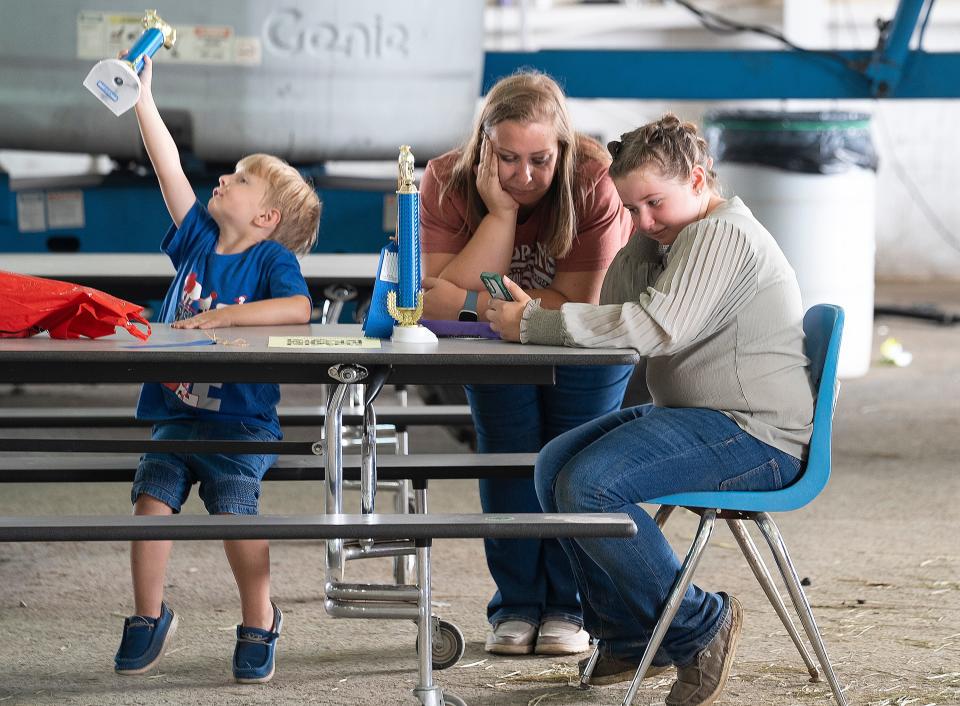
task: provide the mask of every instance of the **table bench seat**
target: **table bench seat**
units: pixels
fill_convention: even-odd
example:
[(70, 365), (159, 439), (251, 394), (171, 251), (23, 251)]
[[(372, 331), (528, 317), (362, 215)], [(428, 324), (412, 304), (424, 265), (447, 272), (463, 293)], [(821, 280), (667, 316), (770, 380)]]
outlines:
[[(0, 428), (65, 428), (70, 427), (117, 428), (150, 426), (152, 422), (135, 419), (133, 406), (101, 407), (90, 406), (65, 408), (0, 408)], [(407, 406), (377, 404), (376, 409), (377, 423), (394, 425), (400, 431), (413, 426), (436, 426), (473, 425), (469, 407), (465, 405), (429, 405)], [(281, 406), (278, 410), (281, 427), (321, 426), (325, 418), (325, 408), (321, 406)], [(363, 419), (362, 413), (345, 410), (343, 414), (343, 424), (351, 426), (361, 426)]]
[[(451, 453), (443, 454), (377, 455), (377, 480), (412, 480), (416, 485), (431, 480), (532, 477), (536, 453), (492, 454)], [(0, 483), (132, 482), (139, 460), (139, 454), (83, 454), (60, 453), (0, 453)], [(323, 458), (316, 456), (282, 456), (267, 473), (264, 481), (324, 480), (325, 475)], [(344, 480), (358, 480), (360, 476), (360, 455), (345, 455), (343, 455)]]
[(637, 529), (627, 514), (604, 513), (512, 514), (428, 514), (363, 515), (341, 514), (280, 516), (198, 515), (182, 514), (164, 517), (119, 515), (61, 516), (0, 516), (0, 541), (9, 542), (239, 539), (402, 539), (425, 540), (452, 538), (632, 537)]

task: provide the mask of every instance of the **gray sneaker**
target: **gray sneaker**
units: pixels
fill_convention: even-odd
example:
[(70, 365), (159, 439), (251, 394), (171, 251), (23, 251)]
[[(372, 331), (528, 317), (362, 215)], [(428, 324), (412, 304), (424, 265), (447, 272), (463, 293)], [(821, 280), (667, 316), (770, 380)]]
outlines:
[(666, 706), (697, 706), (711, 704), (719, 697), (727, 680), (734, 657), (743, 622), (742, 607), (738, 600), (731, 596), (728, 600), (728, 607), (721, 627), (712, 640), (695, 658), (690, 665), (678, 667), (678, 676), (666, 699)]
[[(590, 686), (603, 686), (632, 680), (640, 662), (632, 662), (614, 657), (601, 655), (598, 660), (589, 680)], [(651, 665), (643, 678), (650, 678), (658, 675), (668, 670), (671, 666), (661, 666)], [(590, 657), (578, 661), (578, 671), (581, 678)]]
[(571, 655), (580, 653), (590, 649), (590, 635), (580, 625), (558, 619), (547, 619), (541, 623), (537, 637), (534, 652), (539, 655)]
[(491, 653), (505, 655), (527, 655), (533, 652), (538, 630), (538, 626), (519, 620), (507, 620), (496, 625), (486, 639), (485, 650)]

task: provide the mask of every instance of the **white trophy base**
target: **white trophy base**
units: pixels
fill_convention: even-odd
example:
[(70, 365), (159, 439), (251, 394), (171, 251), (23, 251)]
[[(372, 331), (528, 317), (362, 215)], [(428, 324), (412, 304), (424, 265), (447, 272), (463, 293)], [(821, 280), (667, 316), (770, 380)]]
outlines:
[(117, 116), (122, 114), (134, 106), (139, 99), (141, 90), (140, 80), (128, 62), (118, 59), (108, 59), (99, 62), (93, 67), (82, 84)]
[(395, 343), (436, 344), (438, 340), (437, 336), (431, 331), (420, 324), (412, 326), (408, 326), (394, 325), (391, 341)]

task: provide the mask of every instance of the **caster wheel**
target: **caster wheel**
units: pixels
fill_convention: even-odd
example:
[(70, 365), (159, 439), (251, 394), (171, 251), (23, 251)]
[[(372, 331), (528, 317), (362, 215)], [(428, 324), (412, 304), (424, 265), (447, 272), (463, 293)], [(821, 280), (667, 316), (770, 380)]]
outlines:
[(443, 702), (444, 706), (467, 706), (466, 702), (459, 697), (449, 692), (445, 692), (442, 694), (443, 698)]
[[(440, 619), (435, 630), (433, 644), (432, 665), (435, 670), (442, 670), (454, 666), (463, 656), (465, 649), (465, 641), (462, 633), (456, 625)], [(420, 648), (418, 638), (417, 643), (417, 653)], [(458, 702), (448, 702), (453, 704), (461, 703), (458, 698)]]

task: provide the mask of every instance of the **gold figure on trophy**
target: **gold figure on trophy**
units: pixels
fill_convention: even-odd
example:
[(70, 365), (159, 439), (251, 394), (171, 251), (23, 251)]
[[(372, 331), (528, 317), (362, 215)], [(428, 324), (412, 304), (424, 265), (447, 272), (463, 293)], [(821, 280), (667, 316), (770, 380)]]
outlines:
[(177, 36), (175, 28), (159, 16), (157, 9), (146, 9), (145, 15), (142, 19), (142, 24), (145, 29), (156, 28), (163, 34), (164, 39), (163, 46), (170, 50), (175, 44)]
[(414, 183), (414, 171), (415, 161), (409, 145), (401, 145), (398, 160), (398, 182), (397, 193), (417, 193), (417, 189)]

